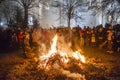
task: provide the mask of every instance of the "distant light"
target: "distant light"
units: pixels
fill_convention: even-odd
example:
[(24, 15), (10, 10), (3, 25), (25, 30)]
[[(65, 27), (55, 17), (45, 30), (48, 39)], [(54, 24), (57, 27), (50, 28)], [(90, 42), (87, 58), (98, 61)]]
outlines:
[(111, 22), (112, 18), (112, 16), (110, 14), (108, 18), (109, 22)]
[(102, 24), (102, 17), (103, 19), (102, 13), (101, 13), (98, 18), (99, 22), (98, 24)]
[(42, 11), (43, 5), (40, 4), (39, 7), (40, 7), (39, 10), (39, 15), (41, 16), (42, 15)]
[(49, 6), (44, 9), (49, 10)]
[(47, 2), (47, 6), (44, 8), (47, 10), (51, 9), (49, 8), (49, 4)]
[(99, 17), (99, 24), (102, 24), (102, 19), (103, 18)]
[(29, 19), (29, 25), (33, 25), (33, 17), (30, 16)]
[(0, 25), (3, 26), (5, 24), (2, 22), (0, 22)]
[(117, 22), (119, 25), (120, 23), (120, 17), (118, 17)]

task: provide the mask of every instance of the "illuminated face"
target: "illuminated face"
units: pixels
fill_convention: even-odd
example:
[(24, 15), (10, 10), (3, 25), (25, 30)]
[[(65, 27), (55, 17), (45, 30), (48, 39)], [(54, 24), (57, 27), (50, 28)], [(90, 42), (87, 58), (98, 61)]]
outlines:
[(109, 29), (112, 29), (112, 26), (109, 26)]
[(102, 28), (100, 28), (99, 31), (102, 32)]
[(94, 30), (91, 30), (91, 33), (94, 33)]
[(20, 33), (21, 34), (23, 34), (22, 30)]
[(29, 34), (26, 34), (26, 38), (29, 38)]

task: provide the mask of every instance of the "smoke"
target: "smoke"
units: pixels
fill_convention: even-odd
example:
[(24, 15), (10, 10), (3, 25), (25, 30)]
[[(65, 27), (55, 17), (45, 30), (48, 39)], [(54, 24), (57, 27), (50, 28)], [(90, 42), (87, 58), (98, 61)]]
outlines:
[[(73, 52), (70, 45), (70, 41), (68, 44), (68, 42), (66, 43), (64, 35), (58, 35), (58, 39), (56, 45), (56, 47), (55, 47), (57, 51), (58, 52), (63, 53), (68, 56), (71, 57), (73, 56), (71, 56)], [(39, 44), (40, 45), (39, 48), (39, 54), (40, 56), (43, 55), (47, 54), (49, 52), (50, 48), (47, 47), (53, 47), (45, 44), (47, 43), (40, 41)], [(50, 44), (52, 45), (51, 42)], [(51, 37), (52, 39), (52, 36)]]
[(58, 52), (61, 52), (66, 53), (70, 58), (71, 56), (73, 51), (72, 50), (70, 44), (70, 42), (66, 42), (65, 39), (64, 35), (60, 35), (59, 37), (58, 35), (57, 48)]

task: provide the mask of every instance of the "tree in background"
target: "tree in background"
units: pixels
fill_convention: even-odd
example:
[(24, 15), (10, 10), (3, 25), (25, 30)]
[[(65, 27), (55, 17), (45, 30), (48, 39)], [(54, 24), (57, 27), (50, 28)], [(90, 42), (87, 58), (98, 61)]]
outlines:
[(50, 0), (12, 0), (15, 1), (23, 8), (24, 14), (24, 27), (28, 27), (28, 20), (29, 10), (36, 7), (39, 7), (40, 3), (43, 5), (46, 5), (44, 4)]
[[(80, 19), (83, 18), (77, 14), (76, 11), (78, 11), (81, 7), (82, 5), (83, 7), (83, 1), (81, 0), (66, 0), (62, 3), (61, 4), (62, 7), (61, 8), (63, 12), (61, 13), (63, 13), (65, 17), (67, 17), (68, 26), (70, 29), (71, 20), (72, 18), (76, 18), (76, 17)], [(86, 4), (85, 2), (84, 4)]]
[(114, 20), (115, 15), (118, 14), (119, 17), (120, 15), (119, 16), (120, 8), (120, 0), (102, 0), (98, 2), (97, 0), (92, 0), (90, 3), (89, 1), (90, 5), (88, 6), (88, 10), (92, 10), (96, 13), (94, 14), (95, 16), (98, 12), (102, 11), (102, 14), (104, 11), (104, 15), (103, 13), (102, 16), (105, 15), (106, 15), (108, 18), (110, 14), (112, 19), (110, 23), (112, 23), (116, 21), (117, 20)]
[(15, 14), (16, 20), (15, 19), (16, 23), (16, 26), (22, 26), (23, 24), (23, 19), (24, 21), (23, 17), (23, 13), (21, 8), (17, 6), (16, 5), (15, 11), (16, 9), (16, 16)]
[[(46, 2), (50, 0), (8, 0), (10, 1), (6, 0), (0, 0), (0, 5), (1, 3), (0, 8), (0, 12), (1, 10), (0, 14), (1, 12), (3, 14), (5, 19), (7, 20), (7, 24), (10, 25), (16, 23), (16, 24), (21, 26), (22, 24), (23, 28), (29, 27), (28, 26), (28, 16), (31, 15), (31, 11), (29, 11), (36, 7), (40, 8), (39, 7), (39, 5), (46, 5)], [(35, 16), (35, 13), (34, 14)]]
[(3, 18), (4, 17), (6, 19), (8, 27), (12, 27), (13, 25), (14, 22), (15, 24), (15, 17), (16, 11), (15, 10), (15, 6), (12, 2), (8, 1), (3, 1), (0, 6), (0, 10)]
[(41, 0), (36, 1), (38, 0), (13, 0), (15, 1), (23, 8), (24, 14), (24, 24), (23, 22), (24, 27), (28, 27), (28, 21), (29, 9), (33, 8), (34, 7), (38, 7), (39, 5), (39, 3)]

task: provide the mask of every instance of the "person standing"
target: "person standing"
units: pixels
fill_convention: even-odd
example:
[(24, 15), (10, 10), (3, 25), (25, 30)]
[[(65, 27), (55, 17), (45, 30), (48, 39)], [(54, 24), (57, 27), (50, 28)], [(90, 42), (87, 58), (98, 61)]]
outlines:
[(23, 48), (23, 41), (24, 35), (23, 31), (20, 31), (20, 33), (18, 35), (19, 47), (19, 48)]
[(83, 31), (80, 27), (79, 33), (80, 37), (80, 47), (83, 47), (84, 45), (84, 40), (83, 35)]
[(109, 53), (113, 53), (112, 46), (113, 48), (113, 41), (112, 43), (113, 39), (113, 33), (112, 26), (109, 26), (108, 30), (107, 31), (108, 35), (107, 33), (107, 52)]
[(91, 47), (95, 47), (96, 45), (96, 38), (94, 29), (92, 29), (91, 32)]
[(30, 50), (30, 37), (29, 33), (26, 32), (24, 38), (24, 43), (23, 41), (24, 45), (24, 50), (25, 56)]
[(97, 37), (97, 46), (100, 48), (104, 47), (102, 45), (104, 41), (104, 33), (102, 25), (98, 30)]

